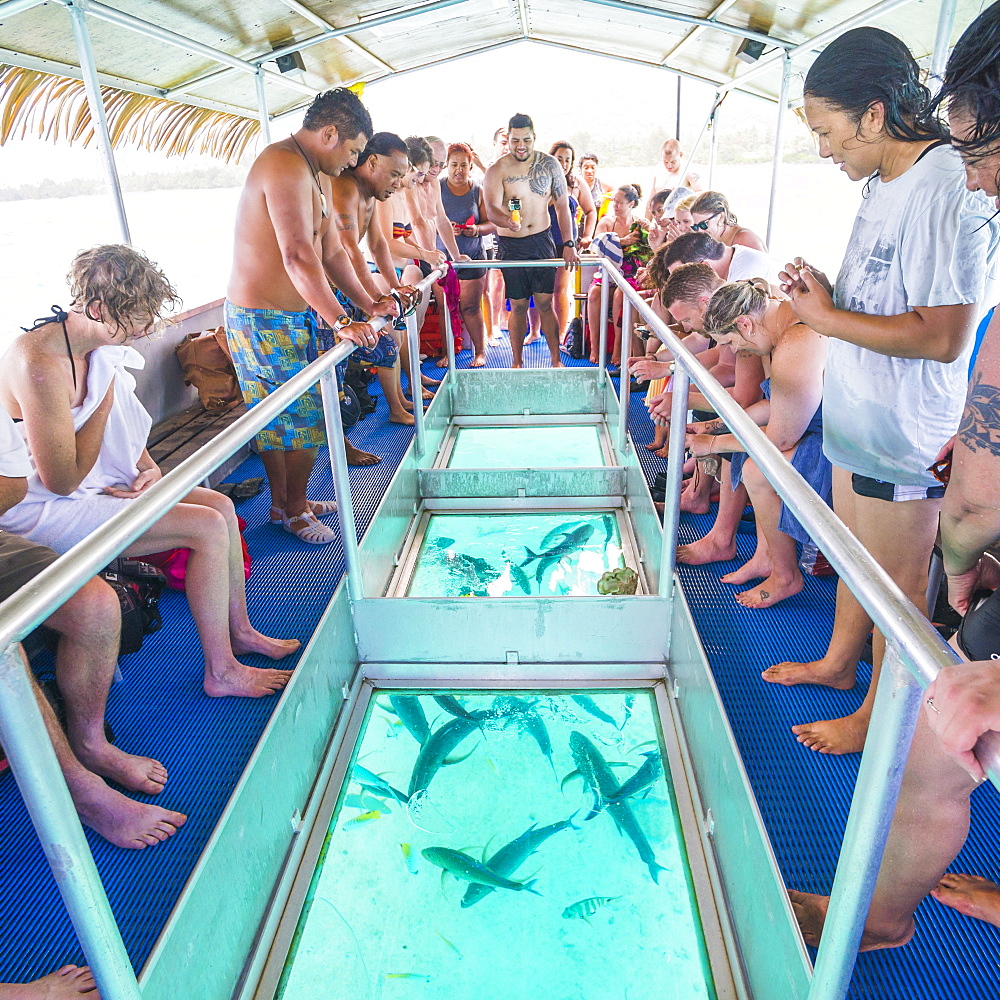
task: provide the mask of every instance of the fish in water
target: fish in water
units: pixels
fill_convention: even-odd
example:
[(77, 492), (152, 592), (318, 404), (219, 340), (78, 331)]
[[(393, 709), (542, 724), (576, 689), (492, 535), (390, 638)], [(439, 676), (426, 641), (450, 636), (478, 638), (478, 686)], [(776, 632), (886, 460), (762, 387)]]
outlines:
[[(488, 869), (501, 876), (509, 876), (541, 846), (550, 837), (570, 827), (576, 829), (571, 818), (540, 829), (534, 824), (520, 836), (503, 847), (484, 863)], [(472, 884), (466, 891), (461, 903), (462, 908), (470, 907), (493, 891), (493, 887), (485, 884)]]
[(390, 704), (405, 727), (420, 744), (424, 743), (430, 734), (430, 728), (418, 696), (392, 695), (389, 699)]
[(513, 696), (498, 696), (494, 700), (491, 712), (497, 717), (504, 718), (505, 722), (514, 721), (533, 738), (555, 774), (552, 743), (545, 723), (530, 703)]
[(412, 846), (410, 843), (401, 843), (400, 846), (407, 869), (411, 874), (415, 875), (419, 874), (416, 860), (413, 855)]
[(342, 829), (346, 831), (355, 828), (364, 824), (380, 818), (382, 814), (380, 810), (375, 809), (357, 816), (349, 820), (343, 825)]
[(455, 539), (444, 536), (441, 536), (434, 540), (433, 545), (444, 550), (454, 544)]
[(423, 974), (412, 972), (406, 972), (404, 973), (385, 973), (383, 978), (390, 979), (421, 979), (428, 982), (431, 981), (431, 976), (427, 974)]
[(623, 721), (619, 729), (623, 730), (625, 726), (632, 716), (632, 711), (635, 699), (635, 694), (629, 694), (625, 696), (623, 704), (624, 710)]
[(608, 897), (594, 896), (579, 901), (565, 908), (562, 913), (563, 919), (581, 918), (589, 924), (589, 917), (593, 915), (601, 908), (609, 903), (621, 898), (621, 896)]
[(530, 581), (527, 575), (519, 565), (513, 563), (509, 563), (511, 575), (512, 579), (525, 594), (530, 594), (531, 590), (530, 585)]
[(456, 946), (452, 942), (437, 931), (435, 933), (449, 949), (455, 953), (459, 960), (463, 958), (462, 954)]
[(468, 718), (463, 717), (453, 719), (431, 734), (422, 745), (414, 765), (407, 794), (411, 800), (419, 792), (426, 790), (435, 775), (445, 763), (448, 756), (464, 739), (480, 728), (487, 715), (485, 712), (470, 713)]
[(633, 775), (622, 784), (614, 795), (607, 799), (608, 805), (620, 802), (646, 788), (659, 778), (663, 771), (662, 759), (658, 751), (649, 751), (642, 755), (647, 759)]
[(484, 586), (500, 578), (501, 573), (485, 560), (465, 553), (455, 553), (447, 550), (444, 555), (443, 564), (451, 577), (453, 584), (460, 592), (469, 593), (475, 596), (488, 596)]
[(452, 696), (448, 695), (434, 695), (433, 698), (436, 703), (447, 712), (452, 715), (461, 718), (472, 718), (471, 714)]
[(554, 543), (557, 538), (568, 536), (577, 527), (583, 522), (575, 521), (562, 524), (548, 532), (541, 541), (540, 546), (543, 549)]
[(593, 525), (584, 524), (568, 534), (561, 543), (540, 553), (536, 553), (525, 547), (528, 558), (521, 563), (523, 567), (538, 559), (538, 565), (535, 576), (536, 581), (540, 584), (545, 571), (551, 566), (561, 561), (564, 557), (582, 549), (589, 540), (594, 531)]
[(406, 794), (396, 789), (383, 778), (360, 765), (356, 764), (353, 769), (353, 778), (362, 788), (380, 795), (389, 796), (404, 804), (408, 802), (409, 798)]
[(591, 741), (579, 731), (572, 731), (570, 738), (570, 749), (577, 767), (591, 788), (595, 798), (594, 816), (607, 801), (607, 811), (612, 817), (619, 831), (629, 837), (635, 847), (640, 859), (645, 863), (654, 882), (658, 883), (658, 872), (666, 869), (656, 862), (654, 853), (637, 820), (626, 802), (609, 802), (619, 791), (619, 786), (612, 773), (611, 768)]
[(605, 530), (604, 548), (606, 550), (612, 539), (615, 527), (614, 518), (611, 514), (602, 514), (602, 520)]
[(423, 857), (430, 862), (462, 880), (496, 889), (506, 889), (514, 891), (528, 891), (541, 896), (534, 888), (535, 881), (521, 883), (506, 878), (494, 872), (486, 865), (459, 851), (441, 847), (433, 847), (422, 850)]
[(614, 719), (607, 713), (602, 710), (589, 696), (583, 695), (573, 695), (572, 699), (578, 704), (587, 712), (594, 717), (617, 728), (618, 726)]

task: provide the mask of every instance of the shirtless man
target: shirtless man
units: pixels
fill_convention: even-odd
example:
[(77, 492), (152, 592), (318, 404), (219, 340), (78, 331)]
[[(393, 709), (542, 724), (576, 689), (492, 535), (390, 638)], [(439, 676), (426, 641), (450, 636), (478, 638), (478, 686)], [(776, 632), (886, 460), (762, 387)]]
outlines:
[[(666, 139), (661, 149), (661, 166), (656, 169), (650, 191), (650, 199), (657, 192), (666, 189), (673, 191), (682, 186), (692, 192), (701, 191), (699, 176), (695, 173), (684, 169), (684, 154), (677, 139)], [(646, 213), (649, 218), (649, 202), (647, 202)]]
[[(340, 291), (356, 283), (355, 294), (336, 293), (341, 304), (359, 319), (374, 308), (374, 304), (387, 289), (395, 290), (409, 302), (414, 293), (410, 286), (403, 286), (397, 277), (389, 246), (381, 226), (371, 224), (377, 202), (386, 202), (401, 189), (410, 169), (406, 143), (393, 133), (381, 132), (371, 137), (358, 159), (356, 166), (350, 167), (332, 180), (333, 211), (337, 231), (346, 254), (334, 256), (327, 264), (328, 273)], [(405, 406), (399, 378), (398, 355), (393, 337), (386, 333), (380, 339), (380, 350), (369, 361), (377, 368), (380, 385), (389, 406), (391, 422), (412, 425), (415, 419)], [(371, 272), (359, 242), (366, 237), (369, 250), (378, 269), (378, 277)], [(364, 352), (359, 352), (359, 360), (366, 362)]]
[[(246, 403), (252, 407), (307, 364), (314, 345), (317, 316), (344, 338), (366, 348), (374, 345), (378, 338), (367, 324), (352, 321), (332, 291), (325, 266), (344, 253), (336, 228), (329, 224), (331, 192), (330, 179), (356, 160), (372, 131), (370, 116), (356, 96), (344, 87), (318, 94), (306, 113), (302, 128), (288, 138), (267, 146), (251, 167), (237, 210), (233, 267), (225, 307), (226, 331)], [(256, 436), (271, 491), (271, 520), (310, 544), (328, 544), (337, 534), (317, 519), (336, 510), (334, 504), (307, 501), (306, 488), (320, 446), (325, 442), (322, 399), (315, 386)], [(396, 304), (386, 296), (373, 305), (374, 315), (395, 316)], [(349, 463), (370, 464), (379, 460), (347, 445)]]
[[(484, 195), (489, 221), (496, 225), (500, 260), (536, 260), (554, 258), (559, 251), (568, 269), (580, 264), (575, 242), (571, 238), (555, 248), (550, 230), (549, 206), (554, 204), (561, 233), (572, 234), (565, 172), (555, 157), (534, 150), (535, 135), (531, 117), (516, 113), (508, 123), (509, 152), (488, 169), (484, 182)], [(529, 300), (534, 297), (554, 368), (563, 367), (559, 351), (559, 329), (552, 302), (555, 280), (554, 268), (511, 268), (503, 271), (507, 296), (511, 301), (510, 334), (514, 368), (521, 368)], [(520, 205), (519, 209), (511, 209), (512, 198)]]

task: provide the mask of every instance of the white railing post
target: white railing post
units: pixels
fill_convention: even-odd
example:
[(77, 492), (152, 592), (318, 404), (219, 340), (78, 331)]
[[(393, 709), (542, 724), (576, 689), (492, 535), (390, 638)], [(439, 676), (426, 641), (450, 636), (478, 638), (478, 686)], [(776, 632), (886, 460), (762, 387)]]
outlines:
[(631, 398), (630, 387), (630, 378), (628, 370), (630, 358), (631, 338), (631, 324), (633, 312), (632, 302), (624, 299), (622, 313), (622, 324), (620, 340), (619, 389), (619, 418), (617, 432), (617, 447), (624, 456), (627, 439), (627, 429)]
[[(604, 385), (607, 368), (607, 319), (609, 302), (611, 279), (606, 267), (606, 259), (601, 256), (600, 261), (602, 281), (600, 292), (600, 308), (599, 329), (596, 333), (598, 340), (598, 348), (599, 356), (598, 363), (600, 384)], [(595, 337), (595, 331), (591, 330), (591, 338)]]
[(415, 431), (415, 451), (418, 456), (423, 456), (425, 452), (425, 435), (423, 398), (423, 391), (421, 379), (421, 366), (419, 354), (419, 334), (417, 326), (415, 311), (411, 311), (405, 318), (406, 330), (405, 335), (408, 342), (410, 370), (409, 374), (411, 394), (413, 402), (413, 411)]
[(789, 92), (791, 79), (792, 57), (786, 52), (782, 64), (782, 74), (776, 126), (766, 233), (766, 242), (769, 250), (772, 246), (772, 238), (777, 207), (778, 190), (783, 158), (784, 126), (787, 113)]
[(675, 362), (671, 387), (672, 397), (668, 447), (668, 463), (665, 486), (662, 544), (660, 566), (659, 591), (660, 597), (672, 598), (673, 592), (680, 510), (680, 499), (682, 490), (689, 389), (690, 380), (687, 372), (679, 362)]
[(265, 88), (265, 82), (263, 66), (259, 66), (254, 76), (259, 118), (262, 140), (262, 147), (271, 144), (270, 119), (267, 104)]

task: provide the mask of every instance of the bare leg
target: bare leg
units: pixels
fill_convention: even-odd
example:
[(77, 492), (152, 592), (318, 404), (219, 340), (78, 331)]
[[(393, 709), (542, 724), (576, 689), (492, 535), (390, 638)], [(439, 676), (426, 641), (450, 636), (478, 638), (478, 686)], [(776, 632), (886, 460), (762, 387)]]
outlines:
[(272, 506), (283, 511), (290, 517), (303, 513), (307, 508), (306, 488), (318, 453), (316, 448), (290, 451), (264, 450), (259, 453), (266, 472), (271, 491)]
[(136, 802), (110, 787), (99, 777), (86, 769), (74, 755), (50, 706), (32, 680), (36, 698), (51, 742), (81, 822), (95, 830), (101, 837), (122, 848), (139, 849), (154, 845), (171, 837), (186, 820), (184, 814), (156, 806)]
[[(912, 602), (926, 615), (926, 594), (928, 566), (937, 531), (941, 500), (926, 499), (891, 503), (864, 497), (857, 497), (858, 523), (852, 527), (857, 537)], [(885, 643), (880, 633), (876, 630), (873, 644), (874, 660), (871, 684), (861, 707), (854, 713), (841, 719), (824, 721), (791, 727), (799, 741), (818, 752), (837, 754), (859, 752), (863, 749), (875, 696)], [(907, 539), (905, 545), (899, 545), (899, 538)]]
[(541, 326), (549, 350), (551, 361), (551, 367), (556, 368), (565, 367), (561, 360), (559, 341), (559, 328), (553, 306), (553, 296), (549, 294), (535, 294), (535, 300)]
[(690, 544), (679, 546), (677, 550), (677, 561), (689, 565), (703, 565), (709, 563), (734, 559), (736, 555), (735, 538), (741, 515), (747, 501), (746, 487), (741, 483), (735, 492), (731, 486), (731, 470), (728, 462), (723, 462), (722, 477), (718, 510), (715, 522), (709, 532), (702, 538)]
[(564, 269), (557, 269), (555, 277), (555, 283), (553, 295), (553, 308), (556, 318), (557, 329), (561, 340), (566, 328), (571, 308), (568, 304), (568, 293), (571, 286), (570, 273)]
[[(903, 945), (909, 941), (914, 929), (913, 914), (920, 902), (942, 884), (942, 876), (965, 842), (969, 823), (969, 796), (977, 784), (958, 764), (944, 755), (936, 738), (931, 732), (921, 711), (867, 921), (861, 947), (862, 951)], [(828, 897), (792, 891), (790, 896), (807, 943), (818, 944), (828, 904)]]
[(186, 572), (186, 591), (205, 657), (204, 689), (211, 696), (235, 695), (253, 697), (267, 696), (284, 687), (290, 677), (290, 671), (247, 667), (236, 659), (230, 637), (234, 625), (246, 639), (247, 650), (278, 658), (294, 652), (299, 646), (297, 640), (271, 639), (253, 630), (246, 618), (245, 585), (241, 548), (231, 501), (214, 491), (198, 489), (169, 511), (126, 550), (129, 556), (178, 547), (191, 549)]
[(485, 363), (485, 347), (486, 333), (483, 319), (482, 306), (482, 300), (486, 277), (481, 278), (462, 280), (460, 305), (464, 322), (473, 343), (474, 356), (469, 367), (483, 367)]
[(389, 406), (389, 422), (412, 425), (414, 421), (413, 415), (405, 408), (399, 381), (398, 363), (391, 368), (377, 368), (377, 376), (380, 386)]
[[(870, 618), (843, 582), (838, 582), (833, 630), (827, 652), (821, 660), (806, 662), (783, 662), (767, 668), (761, 675), (766, 681), (790, 686), (802, 683), (811, 683), (846, 690), (854, 686), (857, 665), (873, 623)], [(833, 467), (833, 488), (834, 510), (847, 527), (857, 533), (858, 514), (855, 501), (859, 499), (853, 491), (850, 472)]]
[(523, 347), (524, 339), (527, 328), (528, 299), (510, 299), (511, 309), (508, 320), (509, 324), (509, 332), (512, 354), (512, 368), (523, 368)]
[[(766, 559), (770, 566), (769, 573), (762, 583), (736, 595), (736, 600), (746, 608), (769, 608), (784, 599), (800, 592), (805, 584), (799, 566), (795, 540), (778, 529), (782, 502), (754, 462), (748, 459), (744, 466), (743, 475), (756, 516), (757, 526), (765, 542)], [(794, 448), (783, 453), (790, 463), (795, 452)], [(755, 566), (754, 573), (761, 571)]]
[(611, 363), (615, 365), (621, 365), (621, 354), (622, 332), (621, 323), (623, 303), (623, 298), (621, 290), (615, 286), (612, 301), (612, 318), (613, 340)]
[(88, 966), (78, 967), (74, 965), (67, 965), (42, 978), (26, 984), (0, 984), (0, 1000), (69, 1000), (85, 995), (94, 1000), (100, 1000), (95, 981)]
[(499, 269), (490, 269), (487, 277), (491, 318), (491, 326), (489, 340), (490, 344), (499, 343), (499, 332), (506, 320), (506, 316), (504, 307), (505, 297), (502, 275)]
[(534, 296), (536, 301), (536, 305), (529, 306), (528, 313), (528, 328), (527, 335), (522, 343), (526, 346), (538, 342), (541, 338), (541, 328), (540, 317), (537, 305), (537, 300), (538, 296)]
[(600, 313), (601, 289), (600, 284), (592, 284), (588, 290), (587, 309), (587, 314), (589, 337), (589, 359), (592, 364), (599, 364), (600, 327), (601, 319)]
[(46, 620), (60, 635), (56, 661), (57, 683), (65, 701), (68, 740), (76, 756), (88, 770), (116, 782), (129, 790), (150, 794), (160, 794), (167, 779), (167, 771), (159, 761), (129, 754), (107, 742), (104, 727), (106, 702), (118, 657), (120, 634), (120, 609), (117, 595), (103, 580), (96, 578), (91, 580)]
[[(685, 512), (703, 514), (707, 513), (710, 506), (712, 493), (716, 483), (713, 477), (702, 472), (701, 468), (696, 466), (695, 472), (681, 496), (680, 511)], [(720, 488), (719, 496), (721, 503), (722, 492)], [(729, 466), (724, 461), (722, 465)]]
[[(434, 286), (434, 296), (438, 307), (439, 319), (442, 341), (444, 344), (445, 330), (443, 316), (443, 312), (449, 309), (448, 302), (444, 286), (437, 282)], [(443, 356), (437, 361), (436, 366), (440, 368), (448, 368), (448, 361), (447, 348), (445, 347)], [(461, 330), (452, 330), (452, 336), (460, 335)]]
[[(753, 554), (747, 563), (737, 569), (720, 577), (720, 581), (727, 584), (740, 586), (753, 580), (763, 580), (771, 575), (771, 562), (768, 543), (758, 520), (756, 527), (756, 546)], [(738, 601), (740, 595), (736, 595)]]

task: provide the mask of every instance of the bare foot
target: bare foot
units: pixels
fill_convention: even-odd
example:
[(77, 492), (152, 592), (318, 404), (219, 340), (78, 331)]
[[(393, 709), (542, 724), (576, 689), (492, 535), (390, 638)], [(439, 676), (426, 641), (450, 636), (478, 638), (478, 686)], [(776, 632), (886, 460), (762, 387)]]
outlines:
[(441, 368), (448, 368), (448, 360), (447, 356), (443, 356), (436, 361), (436, 367)]
[(402, 408), (407, 411), (412, 413), (414, 406), (412, 400), (404, 396), (401, 401)]
[(711, 501), (709, 493), (700, 494), (693, 489), (687, 489), (681, 494), (680, 503), (680, 511), (697, 514), (706, 514), (709, 510)]
[(442, 384), (442, 380), (434, 379), (427, 375), (421, 374), (421, 384), (426, 387), (437, 387)]
[(274, 660), (280, 660), (296, 652), (301, 647), (301, 642), (296, 639), (280, 639), (264, 635), (254, 628), (246, 632), (231, 635), (231, 643), (233, 651), (236, 656), (247, 654), (260, 654)]
[(990, 923), (995, 926), (1000, 926), (1000, 886), (989, 880), (980, 876), (961, 874), (945, 873), (936, 888), (931, 891), (931, 896), (944, 905), (950, 907), (967, 916)]
[(590, 356), (588, 359), (591, 364), (596, 365), (599, 363), (597, 357), (595, 356)]
[(774, 575), (770, 576), (759, 585), (734, 595), (737, 602), (745, 607), (753, 609), (762, 609), (771, 607), (783, 600), (795, 595), (802, 590), (804, 583), (801, 573), (797, 573), (793, 579), (787, 580), (780, 579)]
[(260, 669), (249, 667), (235, 660), (211, 672), (206, 670), (204, 681), (204, 691), (211, 697), (225, 697), (230, 696), (258, 698), (268, 696), (282, 689), (291, 678), (291, 671), (266, 668)]
[(424, 388), (422, 391), (422, 399), (426, 401), (434, 399), (434, 392), (428, 389)]
[(541, 333), (532, 333), (525, 337), (523, 342), (524, 346), (526, 346), (541, 341)]
[(416, 422), (413, 414), (404, 410), (402, 410), (394, 414), (391, 414), (389, 418), (389, 422), (405, 425), (412, 425)]
[(349, 465), (356, 466), (364, 466), (377, 464), (381, 461), (380, 457), (370, 453), (358, 449), (345, 439), (346, 460)]
[(485, 367), (486, 363), (485, 356), (482, 354), (477, 354), (470, 363), (470, 368), (478, 368)]
[[(818, 947), (820, 942), (829, 904), (829, 897), (788, 889), (789, 898), (805, 942), (812, 947)], [(910, 942), (915, 930), (915, 925), (911, 915), (905, 922), (904, 928), (901, 933), (879, 933), (866, 928), (863, 934), (859, 950), (863, 952), (904, 946)]]
[(567, 367), (561, 361), (557, 359), (553, 359), (551, 363), (551, 367), (555, 369), (560, 369)]
[(849, 690), (855, 686), (856, 665), (844, 666), (828, 661), (824, 658), (816, 661), (804, 662), (786, 661), (769, 667), (762, 672), (762, 678), (768, 682), (790, 686), (801, 684), (815, 684), (841, 690)]
[(167, 770), (159, 761), (149, 758), (128, 754), (105, 741), (102, 746), (91, 748), (81, 745), (75, 745), (73, 749), (81, 763), (90, 771), (102, 777), (113, 781), (131, 791), (152, 795), (162, 792), (168, 776)]
[(660, 457), (664, 458), (668, 458), (669, 454), (669, 445), (664, 445), (656, 449), (654, 449), (654, 453)]
[(692, 543), (678, 546), (676, 556), (677, 562), (683, 563), (687, 565), (702, 565), (715, 562), (732, 560), (736, 555), (736, 544), (734, 539), (727, 546), (710, 532), (708, 534)]
[(523, 363), (521, 362), (511, 363), (511, 368), (514, 369), (522, 369), (523, 367)]
[(42, 978), (26, 984), (0, 984), (0, 1000), (70, 1000), (84, 994), (99, 1000), (99, 995), (96, 991), (96, 983), (88, 966), (67, 965)]
[[(665, 442), (661, 442), (655, 439), (644, 446), (645, 448), (658, 454), (662, 454), (668, 448), (668, 444)], [(664, 453), (662, 457), (667, 457)]]
[(720, 578), (721, 582), (733, 585), (742, 585), (754, 580), (768, 578), (772, 571), (771, 562), (764, 557), (758, 557), (756, 551), (754, 556), (746, 563), (736, 570), (726, 574)]
[(111, 788), (99, 777), (81, 769), (81, 776), (67, 776), (67, 782), (81, 821), (111, 843), (126, 849), (143, 849), (169, 839), (188, 818), (183, 814), (156, 806), (137, 802)]
[(864, 748), (870, 716), (860, 710), (843, 718), (793, 726), (792, 730), (798, 741), (808, 748), (820, 753), (838, 755), (861, 752)]

